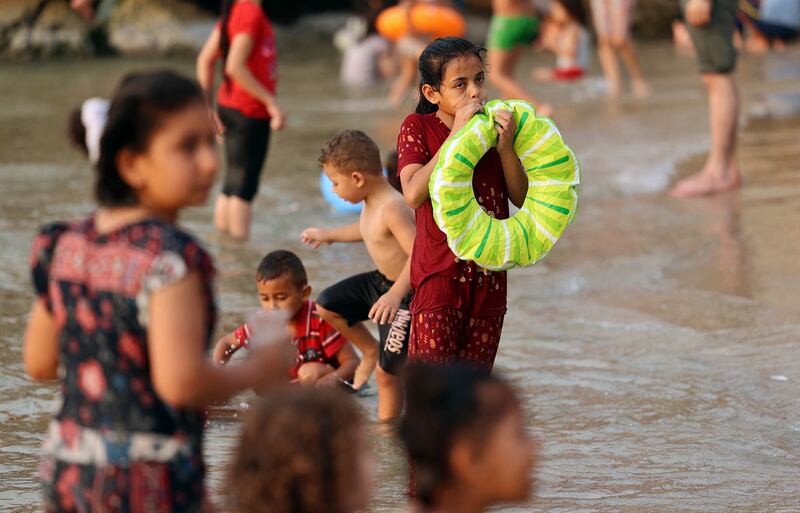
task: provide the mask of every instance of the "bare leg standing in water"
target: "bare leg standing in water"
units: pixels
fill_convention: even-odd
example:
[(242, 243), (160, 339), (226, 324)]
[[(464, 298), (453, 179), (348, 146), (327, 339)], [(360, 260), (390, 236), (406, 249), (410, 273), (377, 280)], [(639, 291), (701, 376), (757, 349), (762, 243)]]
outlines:
[(650, 88), (642, 73), (635, 50), (629, 35), (630, 18), (633, 7), (633, 0), (592, 0), (591, 4), (593, 21), (598, 38), (598, 55), (608, 86), (609, 97), (616, 98), (621, 94), (621, 80), (616, 55), (618, 51), (630, 74), (632, 88), (635, 96), (644, 97), (649, 94)]
[(733, 189), (740, 185), (741, 180), (736, 159), (736, 146), (739, 103), (738, 91), (733, 74), (735, 63), (735, 53), (732, 40), (736, 8), (736, 0), (683, 0), (689, 31), (697, 51), (704, 83), (709, 95), (709, 116), (711, 136), (711, 146), (705, 166), (697, 173), (678, 182), (669, 192), (673, 197), (688, 197), (708, 195)]
[(539, 114), (547, 116), (551, 115), (553, 111), (552, 106), (538, 101), (515, 79), (514, 72), (524, 49), (532, 43), (538, 34), (539, 28), (539, 21), (536, 17), (530, 2), (523, 0), (492, 0), (493, 14), (488, 36), (488, 44), (487, 63), (489, 68), (488, 79), (500, 92), (503, 99), (519, 99), (527, 101), (535, 105)]

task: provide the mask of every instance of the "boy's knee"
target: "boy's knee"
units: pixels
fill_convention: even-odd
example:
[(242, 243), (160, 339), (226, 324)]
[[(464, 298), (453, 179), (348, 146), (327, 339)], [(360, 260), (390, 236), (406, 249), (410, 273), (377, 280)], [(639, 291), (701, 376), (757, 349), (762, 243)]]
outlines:
[(310, 362), (302, 365), (298, 370), (298, 381), (302, 384), (314, 384), (321, 378), (328, 373), (332, 371), (330, 367), (324, 364), (316, 362)]

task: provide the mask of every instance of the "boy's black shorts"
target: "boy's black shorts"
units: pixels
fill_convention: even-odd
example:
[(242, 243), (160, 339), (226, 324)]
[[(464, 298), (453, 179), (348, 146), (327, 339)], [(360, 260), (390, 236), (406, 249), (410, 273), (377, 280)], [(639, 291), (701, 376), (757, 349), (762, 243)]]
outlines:
[[(325, 289), (316, 300), (317, 304), (325, 309), (336, 313), (345, 318), (350, 326), (358, 322), (368, 320), (369, 311), (378, 299), (390, 289), (393, 283), (376, 270), (347, 278)], [(380, 339), (380, 365), (383, 370), (394, 375), (399, 374), (407, 357), (408, 343), (411, 324), (411, 314), (409, 308), (411, 293), (403, 300), (392, 324), (378, 324)]]

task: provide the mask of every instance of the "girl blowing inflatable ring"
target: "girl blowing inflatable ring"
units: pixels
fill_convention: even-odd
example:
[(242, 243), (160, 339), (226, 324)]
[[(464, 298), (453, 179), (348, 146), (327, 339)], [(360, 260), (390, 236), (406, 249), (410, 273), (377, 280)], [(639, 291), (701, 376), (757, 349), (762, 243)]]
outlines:
[[(578, 200), (576, 188), (580, 181), (579, 163), (571, 149), (566, 146), (555, 124), (548, 118), (538, 117), (530, 104), (519, 100), (504, 101), (494, 100), (487, 103), (483, 113), (477, 114), (450, 140), (442, 146), (439, 160), (431, 176), (429, 188), (436, 223), (447, 236), (448, 245), (455, 255), (461, 259), (473, 261), (483, 268), (495, 271), (534, 264), (546, 256), (574, 218)], [(529, 187), (522, 209), (507, 219), (494, 219), (477, 202), (472, 188), (473, 169), (485, 153), (496, 144), (498, 136), (494, 126), (494, 113), (500, 110), (512, 111), (517, 126), (514, 147), (528, 175)]]

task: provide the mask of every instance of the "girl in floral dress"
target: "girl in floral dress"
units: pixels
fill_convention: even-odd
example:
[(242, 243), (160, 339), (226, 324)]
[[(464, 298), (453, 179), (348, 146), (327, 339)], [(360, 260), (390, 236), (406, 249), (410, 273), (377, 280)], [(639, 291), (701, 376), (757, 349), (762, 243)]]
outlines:
[(107, 123), (100, 145), (96, 191), (99, 208), (85, 220), (45, 225), (35, 239), (30, 260), (36, 296), (25, 337), (24, 358), (28, 373), (35, 379), (58, 379), (63, 400), (48, 429), (41, 468), (45, 512), (198, 512), (204, 505), (202, 441), (204, 406), (250, 387), (262, 388), (286, 374), (285, 344), (274, 344), (253, 353), (238, 369), (214, 366), (205, 353), (215, 324), (212, 259), (193, 237), (175, 225), (181, 208), (204, 203), (216, 175), (218, 160), (214, 131), (199, 85), (169, 70), (128, 75), (121, 83), (110, 106)]

